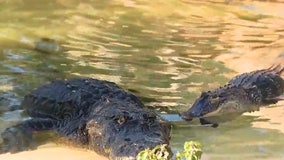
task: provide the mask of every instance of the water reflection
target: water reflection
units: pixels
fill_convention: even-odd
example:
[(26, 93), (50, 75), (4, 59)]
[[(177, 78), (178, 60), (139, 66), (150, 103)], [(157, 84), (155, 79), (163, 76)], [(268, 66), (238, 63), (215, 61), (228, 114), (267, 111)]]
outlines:
[[(215, 82), (227, 80), (222, 75), (226, 69), (220, 64), (216, 63), (215, 71), (201, 72), (207, 63), (214, 63), (211, 59), (221, 50), (216, 49), (215, 44), (219, 43), (217, 33), (220, 33), (220, 25), (211, 22), (207, 23), (201, 23), (201, 20), (207, 20), (202, 17), (192, 16), (188, 20), (184, 21), (184, 15), (181, 17), (174, 17), (177, 21), (171, 24), (174, 15), (156, 15), (163, 13), (151, 10), (147, 10), (150, 4), (137, 5), (133, 8), (118, 6), (110, 2), (108, 5), (112, 6), (112, 10), (98, 10), (94, 11), (94, 7), (90, 4), (80, 4), (77, 9), (79, 13), (82, 10), (88, 10), (84, 14), (74, 14), (67, 22), (71, 24), (77, 24), (75, 28), (67, 35), (69, 38), (64, 46), (68, 49), (68, 57), (72, 59), (78, 59), (80, 56), (80, 64), (83, 66), (87, 65), (93, 67), (94, 71), (91, 76), (96, 77), (102, 77), (101, 72), (105, 72), (102, 78), (111, 80), (121, 84), (128, 88), (139, 91), (141, 97), (153, 97), (155, 101), (148, 104), (148, 106), (165, 107), (172, 109), (181, 109), (178, 107), (188, 103), (188, 95), (192, 100), (197, 94), (186, 91), (202, 87), (206, 88)], [(208, 81), (204, 83), (195, 83), (202, 81), (203, 77)], [(90, 76), (90, 74), (81, 73), (81, 76)], [(180, 13), (173, 12), (172, 14), (180, 15)], [(101, 17), (104, 15), (112, 15), (107, 17)], [(157, 2), (153, 2), (152, 5), (157, 5)], [(177, 103), (177, 99), (181, 100)]]
[[(264, 59), (252, 63), (246, 60), (255, 59), (254, 54), (266, 51), (270, 53), (279, 54), (283, 52), (283, 22), (280, 12), (273, 12), (266, 4), (279, 8), (280, 3), (273, 4), (260, 2), (246, 4), (236, 1), (230, 1), (229, 5), (221, 1), (201, 1), (173, 0), (167, 1), (159, 0), (155, 1), (121, 0), (110, 1), (46, 0), (39, 2), (31, 0), (23, 1), (0, 1), (0, 93), (0, 109), (3, 121), (1, 128), (11, 124), (6, 121), (12, 120), (12, 116), (20, 113), (11, 111), (17, 107), (24, 95), (34, 88), (51, 80), (74, 77), (91, 77), (113, 81), (125, 88), (131, 90), (141, 97), (147, 106), (160, 112), (177, 113), (188, 108), (201, 91), (217, 87), (223, 84), (236, 73), (226, 67), (242, 66), (239, 72), (245, 72), (249, 65), (261, 66), (270, 64), (275, 61), (268, 58), (272, 55), (263, 54)], [(283, 158), (284, 145), (281, 137), (283, 134), (274, 130), (255, 128), (251, 124), (259, 120), (254, 117), (242, 117), (238, 120), (215, 129), (203, 127), (194, 127), (190, 124), (174, 127), (172, 144), (175, 150), (186, 140), (194, 139), (203, 142), (206, 155), (206, 159), (228, 159), (228, 155), (237, 156), (248, 150), (242, 159), (257, 159), (271, 157), (277, 159)], [(43, 38), (52, 39), (63, 48), (62, 52), (52, 52), (44, 53), (40, 50), (36, 50), (36, 44)], [(245, 148), (243, 141), (252, 147)], [(246, 58), (239, 61), (240, 56)], [(271, 137), (277, 138), (276, 143)]]
[[(251, 159), (258, 160), (263, 159), (276, 160), (284, 158), (283, 150), (284, 150), (283, 142), (284, 138), (282, 133), (276, 130), (265, 129), (259, 128), (252, 128), (251, 122), (257, 121), (256, 117), (248, 116), (244, 116), (230, 123), (224, 124), (217, 129), (214, 129), (210, 127), (194, 126), (188, 127), (188, 125), (180, 124), (175, 125), (173, 136), (172, 144), (175, 148), (179, 148), (181, 143), (186, 140), (195, 140), (199, 141), (203, 144), (204, 152), (205, 152), (203, 158), (205, 159), (232, 160), (242, 160)], [(268, 120), (261, 120), (264, 121), (270, 121)]]

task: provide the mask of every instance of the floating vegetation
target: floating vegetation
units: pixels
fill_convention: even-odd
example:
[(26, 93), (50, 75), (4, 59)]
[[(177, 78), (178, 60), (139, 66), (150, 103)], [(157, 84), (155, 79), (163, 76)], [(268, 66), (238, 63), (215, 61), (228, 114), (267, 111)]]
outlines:
[[(188, 141), (184, 143), (184, 151), (182, 152), (177, 152), (177, 154), (173, 156), (175, 160), (201, 160), (202, 152), (200, 143), (195, 141)], [(170, 154), (167, 149), (167, 145), (165, 144), (161, 145), (159, 145), (152, 149), (147, 149), (140, 152), (137, 156), (137, 160), (166, 160), (170, 159)]]

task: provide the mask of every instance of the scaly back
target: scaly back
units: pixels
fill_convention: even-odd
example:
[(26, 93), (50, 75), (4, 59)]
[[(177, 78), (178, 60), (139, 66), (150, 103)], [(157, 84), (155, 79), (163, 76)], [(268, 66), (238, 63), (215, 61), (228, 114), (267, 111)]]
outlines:
[(278, 65), (279, 66), (273, 66), (267, 69), (264, 69), (251, 72), (242, 74), (235, 77), (230, 81), (229, 80), (228, 86), (235, 86), (239, 87), (240, 86), (245, 89), (251, 94), (257, 94), (261, 96), (262, 97), (259, 97), (263, 103), (268, 103), (266, 104), (275, 103), (280, 99), (276, 97), (281, 95), (284, 91), (284, 81), (281, 77), (282, 72), (284, 71), (284, 67), (282, 67)]

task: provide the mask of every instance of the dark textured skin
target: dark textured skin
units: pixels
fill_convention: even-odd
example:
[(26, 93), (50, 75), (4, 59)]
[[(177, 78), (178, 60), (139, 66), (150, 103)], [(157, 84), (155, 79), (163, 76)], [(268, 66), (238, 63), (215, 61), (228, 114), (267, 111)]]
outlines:
[(194, 103), (191, 108), (187, 111), (182, 113), (181, 116), (184, 120), (190, 121), (194, 118), (199, 118), (202, 125), (203, 124), (213, 124), (212, 127), (217, 127), (219, 122), (222, 122), (234, 119), (235, 118), (245, 112), (250, 112), (254, 111), (259, 110), (259, 107), (267, 105), (276, 103), (283, 98), (279, 97), (284, 91), (284, 81), (280, 76), (284, 69), (283, 67), (275, 66), (277, 67), (271, 67), (267, 69), (259, 70), (239, 75), (233, 78), (224, 86), (210, 91), (204, 92), (201, 95)]
[(52, 130), (56, 130), (59, 134), (67, 137), (101, 154), (105, 155), (114, 160), (123, 159), (135, 159), (138, 152), (147, 148), (152, 148), (160, 144), (169, 144), (170, 136), (170, 125), (159, 117), (154, 111), (146, 110), (140, 100), (134, 95), (123, 90), (115, 84), (110, 82), (93, 79), (78, 79), (55, 81), (49, 84), (40, 87), (31, 93), (25, 96), (22, 105), (31, 119), (27, 120), (20, 124), (6, 129), (2, 134), (4, 142), (2, 146), (2, 152), (16, 152), (34, 147), (32, 139), (32, 133), (37, 131)]

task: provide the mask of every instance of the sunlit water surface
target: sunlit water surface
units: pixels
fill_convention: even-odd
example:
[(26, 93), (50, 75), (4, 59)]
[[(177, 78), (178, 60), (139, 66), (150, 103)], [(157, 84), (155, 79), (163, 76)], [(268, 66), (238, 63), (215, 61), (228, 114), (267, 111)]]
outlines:
[[(1, 116), (0, 131), (16, 122), (24, 119), (20, 110), (15, 110), (25, 95), (35, 88), (52, 80), (75, 77), (90, 77), (112, 81), (117, 83), (124, 88), (130, 90), (142, 98), (146, 106), (160, 113), (176, 114), (187, 109), (201, 92), (225, 84), (231, 76), (236, 74), (222, 63), (215, 60), (217, 56), (227, 53), (236, 54), (238, 49), (255, 48), (263, 48), (277, 40), (283, 39), (284, 31), (284, 21), (282, 16), (272, 14), (252, 3), (245, 4), (235, 1), (226, 3), (218, 1), (157, 0), (153, 1), (135, 0), (115, 0), (111, 1), (91, 0), (40, 0), (18, 0), (10, 1), (0, 0), (0, 112)], [(196, 140), (202, 142), (204, 154), (203, 159), (209, 160), (272, 159), (284, 159), (284, 134), (277, 130), (252, 127), (252, 122), (260, 120), (253, 116), (242, 116), (236, 120), (225, 124), (221, 124), (219, 128), (204, 127), (199, 125), (197, 121), (190, 123), (180, 122), (173, 118), (173, 130), (171, 143), (174, 151), (180, 150), (185, 140)], [(50, 46), (41, 48), (46, 41)]]

